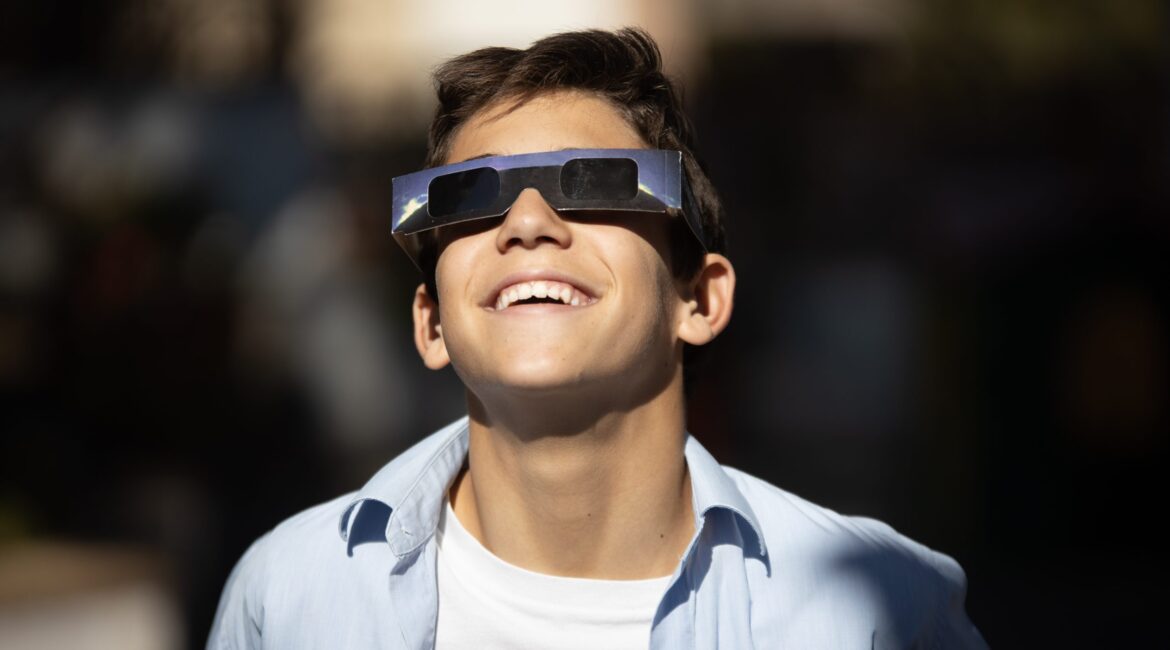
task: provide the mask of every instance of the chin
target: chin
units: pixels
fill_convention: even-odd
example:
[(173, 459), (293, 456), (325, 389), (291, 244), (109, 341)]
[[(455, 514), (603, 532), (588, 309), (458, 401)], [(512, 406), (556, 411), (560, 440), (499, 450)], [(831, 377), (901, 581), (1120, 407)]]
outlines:
[(534, 361), (526, 361), (522, 363), (511, 364), (507, 367), (497, 367), (492, 383), (504, 387), (542, 391), (552, 391), (579, 388), (591, 383), (590, 373), (586, 373), (584, 369), (561, 363)]
[(583, 364), (570, 363), (550, 355), (546, 357), (532, 357), (503, 361), (498, 360), (487, 366), (488, 372), (470, 374), (458, 373), (467, 386), (488, 388), (487, 392), (528, 391), (539, 393), (578, 392), (606, 381), (605, 373), (599, 373), (597, 368), (590, 368)]

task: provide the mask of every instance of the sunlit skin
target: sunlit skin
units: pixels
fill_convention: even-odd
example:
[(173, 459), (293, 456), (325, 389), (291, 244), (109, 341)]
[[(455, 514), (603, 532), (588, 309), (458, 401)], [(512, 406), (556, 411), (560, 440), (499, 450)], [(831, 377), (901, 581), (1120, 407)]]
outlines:
[[(466, 386), (470, 421), (469, 465), (450, 488), (451, 501), (461, 523), (494, 554), (513, 565), (548, 574), (608, 579), (642, 579), (672, 574), (694, 531), (689, 480), (683, 454), (685, 415), (682, 381), (682, 345), (709, 343), (730, 319), (735, 280), (731, 264), (721, 255), (708, 254), (698, 276), (680, 281), (670, 272), (668, 216), (557, 213), (535, 189), (524, 190), (503, 219), (487, 220), (443, 231), (436, 273), (438, 307), (420, 285), (414, 300), (415, 341), (426, 366), (437, 369), (451, 363)], [(491, 105), (469, 120), (455, 135), (447, 162), (456, 162), (487, 154), (504, 155), (574, 148), (647, 148), (646, 144), (608, 101), (588, 94), (561, 92), (539, 96), (521, 105), (506, 101)], [(500, 286), (524, 280), (564, 281), (591, 297), (585, 305), (523, 304), (496, 309)]]

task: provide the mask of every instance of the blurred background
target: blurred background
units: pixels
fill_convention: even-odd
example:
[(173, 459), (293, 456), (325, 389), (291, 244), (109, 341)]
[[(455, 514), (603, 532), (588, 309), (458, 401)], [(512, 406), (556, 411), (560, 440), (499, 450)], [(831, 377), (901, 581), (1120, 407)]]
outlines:
[(969, 575), (968, 612), (993, 647), (1140, 647), (1165, 643), (1155, 622), (1165, 600), (1152, 576), (1162, 563), (1149, 522), (1164, 473), (1170, 375), (1170, 14), (1165, 3), (1015, 0), (610, 0), (462, 2), (455, 0), (40, 0), (0, 8), (0, 648), (201, 648), (226, 574), (252, 540), (300, 509), (357, 488), (390, 457), (464, 411), (455, 375), (425, 371), (409, 341), (408, 304), (418, 277), (389, 237), (390, 178), (421, 167), (432, 100), (428, 70), (451, 55), (484, 45), (524, 46), (544, 34), (578, 28), (642, 25), (658, 39), (697, 126), (700, 152), (728, 207), (730, 241), (741, 284), (736, 316), (698, 378), (690, 429), (721, 459), (840, 512), (873, 516), (959, 560)]

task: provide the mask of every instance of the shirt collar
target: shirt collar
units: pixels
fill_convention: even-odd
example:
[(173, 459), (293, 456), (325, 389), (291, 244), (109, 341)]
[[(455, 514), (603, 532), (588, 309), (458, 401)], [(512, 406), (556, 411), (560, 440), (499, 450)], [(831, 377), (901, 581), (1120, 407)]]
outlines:
[(354, 546), (369, 541), (386, 541), (398, 557), (408, 555), (425, 543), (434, 533), (447, 489), (462, 467), (468, 451), (468, 420), (465, 416), (434, 433), (387, 464), (360, 489), (341, 516), (339, 527), (342, 539), (348, 542), (350, 553)]
[(749, 526), (758, 542), (758, 549), (760, 556), (766, 556), (767, 552), (762, 530), (757, 517), (746, 498), (733, 479), (710, 453), (692, 436), (688, 433), (685, 448), (685, 455), (690, 475), (693, 502), (697, 527), (701, 527), (708, 513), (713, 510), (720, 509), (729, 511)]
[[(354, 546), (369, 541), (386, 541), (398, 557), (410, 554), (421, 546), (434, 534), (447, 490), (462, 467), (468, 451), (468, 419), (466, 415), (433, 434), (385, 466), (361, 488), (340, 517), (339, 530), (351, 553)], [(701, 527), (709, 512), (716, 509), (727, 510), (749, 525), (758, 542), (760, 556), (766, 555), (766, 547), (758, 519), (734, 480), (704, 447), (688, 433), (685, 445), (685, 456), (690, 474), (696, 527)]]

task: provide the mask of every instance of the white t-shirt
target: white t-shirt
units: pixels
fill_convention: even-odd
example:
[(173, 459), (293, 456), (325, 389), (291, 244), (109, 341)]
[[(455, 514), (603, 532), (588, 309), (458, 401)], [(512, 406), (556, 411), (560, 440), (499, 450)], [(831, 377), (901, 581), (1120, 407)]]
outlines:
[(504, 562), (485, 548), (460, 524), (448, 501), (443, 509), (437, 531), (438, 616), (436, 642), (437, 650), (470, 649), (481, 650), (644, 649), (648, 647), (653, 616), (671, 576), (642, 580), (616, 581), (552, 576), (529, 571)]

